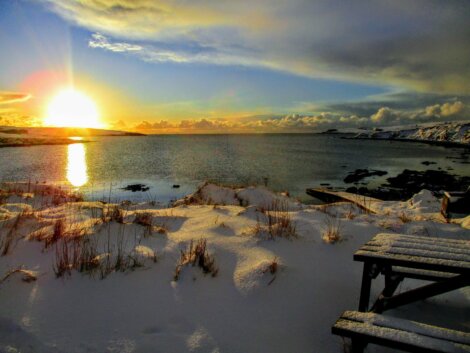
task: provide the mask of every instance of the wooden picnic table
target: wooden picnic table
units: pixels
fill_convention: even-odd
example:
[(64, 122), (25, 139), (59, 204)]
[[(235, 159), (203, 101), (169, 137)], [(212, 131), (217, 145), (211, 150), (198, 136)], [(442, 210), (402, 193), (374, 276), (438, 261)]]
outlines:
[[(470, 285), (470, 241), (430, 237), (380, 233), (360, 248), (354, 255), (354, 260), (364, 262), (359, 308), (360, 312), (372, 311), (377, 313), (448, 292)], [(398, 294), (394, 295), (395, 291), (400, 283), (405, 278), (411, 278), (435, 282)], [(370, 309), (369, 306), (371, 283), (379, 274), (383, 274), (385, 278), (385, 287)]]
[[(383, 311), (394, 308), (470, 285), (470, 241), (407, 235), (382, 233), (377, 235), (359, 249), (354, 255), (354, 260), (364, 262), (359, 308), (359, 311), (345, 311), (332, 327), (332, 333), (352, 339), (352, 353), (362, 353), (369, 342), (413, 353), (459, 353), (470, 352), (470, 333), (453, 330), (388, 316), (380, 315)], [(403, 278), (411, 278), (435, 282), (399, 294), (393, 295)], [(385, 287), (370, 309), (369, 305), (371, 282), (380, 274), (385, 275)]]

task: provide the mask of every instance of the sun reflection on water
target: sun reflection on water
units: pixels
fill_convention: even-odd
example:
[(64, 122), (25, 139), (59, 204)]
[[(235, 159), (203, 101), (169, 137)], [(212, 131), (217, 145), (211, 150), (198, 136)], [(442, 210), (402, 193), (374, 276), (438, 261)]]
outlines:
[(77, 143), (68, 145), (68, 150), (67, 173), (67, 179), (73, 186), (78, 187), (82, 186), (87, 183), (88, 179), (86, 159), (86, 151), (85, 144), (81, 143)]

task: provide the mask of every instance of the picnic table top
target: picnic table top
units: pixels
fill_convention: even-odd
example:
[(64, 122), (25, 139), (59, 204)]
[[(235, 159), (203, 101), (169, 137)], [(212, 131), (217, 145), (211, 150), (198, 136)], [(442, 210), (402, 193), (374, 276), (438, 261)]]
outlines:
[(470, 240), (461, 240), (431, 237), (406, 235), (390, 233), (379, 233), (359, 249), (354, 255), (354, 260), (359, 261), (387, 264), (393, 266), (400, 266), (405, 267), (470, 275)]

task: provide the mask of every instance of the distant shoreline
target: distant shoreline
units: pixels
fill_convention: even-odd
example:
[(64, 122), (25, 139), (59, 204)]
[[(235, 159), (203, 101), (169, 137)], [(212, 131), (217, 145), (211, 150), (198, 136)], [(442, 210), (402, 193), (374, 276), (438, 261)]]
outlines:
[(416, 143), (422, 143), (430, 145), (440, 146), (447, 147), (457, 147), (466, 149), (470, 149), (470, 145), (468, 144), (456, 142), (448, 141), (425, 140), (412, 139), (396, 138), (387, 138), (365, 137), (353, 137), (341, 136), (342, 139), (355, 140), (368, 140), (391, 141), (405, 142)]
[(35, 143), (6, 143), (4, 144), (0, 143), (0, 148), (13, 147), (31, 147), (38, 146), (57, 145), (67, 145), (79, 143), (87, 143), (92, 142), (94, 141), (86, 140), (74, 140), (64, 141), (60, 140), (62, 141), (47, 141)]

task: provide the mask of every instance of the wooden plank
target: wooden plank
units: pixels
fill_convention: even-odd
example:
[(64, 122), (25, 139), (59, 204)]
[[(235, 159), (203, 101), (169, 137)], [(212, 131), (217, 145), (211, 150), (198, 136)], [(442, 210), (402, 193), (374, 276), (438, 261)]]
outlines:
[(376, 303), (375, 307), (379, 309), (375, 312), (381, 312), (422, 300), (442, 294), (470, 285), (470, 276), (458, 275), (456, 276), (444, 281), (434, 283), (404, 292), (388, 298), (379, 298)]
[(469, 345), (463, 345), (439, 339), (423, 336), (418, 334), (390, 328), (377, 327), (366, 323), (356, 322), (348, 320), (339, 319), (332, 328), (332, 333), (338, 335), (345, 337), (349, 337), (355, 340), (376, 344), (400, 350), (416, 353), (468, 353), (470, 349)]
[(410, 247), (431, 247), (442, 248), (442, 249), (462, 251), (466, 253), (470, 252), (470, 242), (463, 243), (455, 243), (443, 241), (437, 241), (424, 237), (422, 239), (416, 240), (403, 237), (392, 237), (388, 238), (382, 237), (380, 238), (373, 238), (366, 243), (367, 244), (378, 246), (383, 245), (383, 246), (397, 243), (409, 246)]
[(355, 311), (346, 311), (342, 314), (341, 319), (345, 319), (360, 322), (371, 324), (377, 326), (391, 328), (415, 333), (431, 337), (451, 341), (458, 343), (470, 345), (470, 333), (430, 325), (404, 319), (386, 316), (370, 312), (366, 313)]
[(387, 247), (398, 248), (402, 248), (424, 250), (435, 251), (456, 254), (460, 254), (470, 256), (470, 248), (468, 249), (464, 247), (453, 247), (423, 243), (410, 243), (405, 241), (397, 240), (393, 240), (388, 243), (369, 241), (363, 246), (368, 247), (374, 247), (386, 250)]
[(380, 247), (368, 246), (364, 246), (359, 249), (362, 251), (367, 251), (373, 253), (379, 253), (388, 256), (392, 257), (396, 255), (407, 255), (416, 257), (420, 257), (438, 260), (451, 260), (464, 263), (470, 263), (470, 255), (455, 253), (434, 251), (430, 250), (426, 250), (404, 247), (400, 247), (391, 245), (393, 246)]
[(438, 259), (415, 256), (395, 254), (391, 255), (377, 252), (358, 250), (353, 257), (355, 261), (380, 263), (385, 265), (409, 267), (427, 270), (446, 272), (470, 275), (470, 263), (461, 261), (456, 261), (445, 259)]
[(410, 268), (397, 266), (392, 267), (392, 272), (402, 276), (406, 278), (410, 278), (422, 280), (435, 281), (441, 281), (457, 276), (454, 273), (442, 272), (426, 270)]
[(470, 242), (465, 240), (447, 239), (404, 235), (398, 234), (379, 233), (354, 254), (355, 261), (368, 261), (377, 262), (394, 266), (399, 266), (443, 272), (458, 273), (470, 273), (470, 255), (466, 254), (469, 248)]
[(435, 244), (440, 243), (452, 245), (457, 245), (466, 247), (470, 247), (470, 240), (453, 239), (449, 238), (435, 237), (422, 236), (402, 234), (392, 233), (379, 233), (370, 240), (375, 240), (379, 241), (382, 240), (386, 241), (390, 239), (400, 239), (400, 240), (420, 243), (425, 242), (431, 242)]
[(310, 188), (306, 189), (306, 193), (325, 202), (339, 202), (343, 201), (352, 203), (365, 210), (372, 213), (376, 213), (370, 208), (374, 203), (383, 202), (382, 200), (366, 196), (351, 193), (347, 192), (337, 191), (333, 191), (328, 189), (320, 188)]

